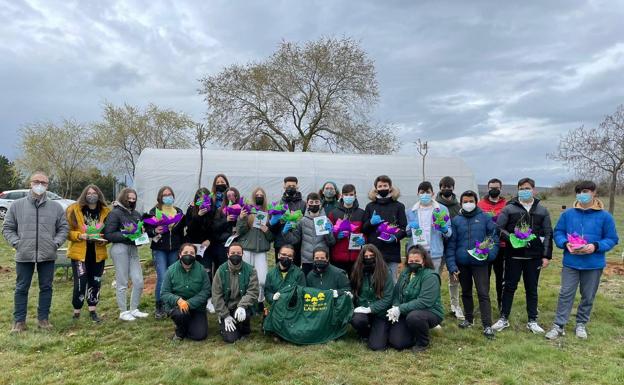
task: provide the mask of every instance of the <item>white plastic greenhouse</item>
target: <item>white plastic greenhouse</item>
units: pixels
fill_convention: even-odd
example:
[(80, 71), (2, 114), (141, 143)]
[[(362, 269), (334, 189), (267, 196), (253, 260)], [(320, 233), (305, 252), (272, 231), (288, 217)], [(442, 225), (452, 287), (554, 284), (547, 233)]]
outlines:
[[(401, 200), (408, 208), (417, 200), (417, 186), (423, 180), (421, 158), (401, 155), (371, 155), (300, 152), (278, 152), (211, 150), (204, 150), (204, 160), (201, 185), (210, 188), (215, 174), (222, 173), (226, 174), (232, 186), (237, 188), (246, 199), (255, 187), (260, 186), (266, 190), (270, 201), (281, 198), (283, 177), (293, 175), (299, 179), (300, 190), (304, 196), (311, 191), (319, 191), (323, 182), (330, 180), (335, 182), (340, 188), (343, 184), (350, 183), (355, 185), (361, 206), (368, 203), (367, 195), (376, 176), (386, 174), (401, 191)], [(138, 209), (143, 211), (155, 205), (157, 190), (164, 185), (172, 186), (176, 195), (176, 206), (186, 209), (198, 187), (200, 156), (198, 149), (146, 149), (141, 154), (136, 167), (134, 186), (138, 194)], [(426, 177), (433, 184), (436, 193), (439, 180), (448, 174), (456, 180), (455, 192), (460, 192), (470, 189), (478, 191), (474, 175), (461, 158), (446, 158), (426, 157)]]

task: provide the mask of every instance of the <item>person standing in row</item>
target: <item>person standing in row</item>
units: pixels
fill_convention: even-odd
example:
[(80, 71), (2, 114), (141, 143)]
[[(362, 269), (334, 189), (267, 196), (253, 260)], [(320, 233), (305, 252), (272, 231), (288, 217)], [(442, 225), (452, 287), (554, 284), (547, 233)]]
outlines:
[(212, 199), (212, 210), (210, 214), (211, 222), (212, 223), (208, 239), (210, 243), (207, 249), (204, 253), (204, 258), (212, 260), (212, 270), (213, 276), (220, 265), (224, 263), (227, 259), (225, 243), (227, 239), (230, 235), (225, 231), (227, 226), (227, 221), (222, 209), (223, 204), (226, 198), (225, 194), (230, 185), (228, 179), (225, 174), (218, 174), (214, 177), (211, 189)]
[(210, 238), (213, 219), (213, 207), (211, 202), (209, 208), (197, 204), (197, 202), (202, 202), (203, 197), (210, 197), (210, 193), (207, 188), (202, 187), (197, 190), (190, 205), (187, 210), (185, 216), (185, 220), (186, 232), (185, 241), (195, 245), (197, 251), (196, 256), (197, 260), (210, 275), (212, 268), (212, 261), (210, 253), (207, 251), (211, 243)]
[(321, 206), (324, 212), (328, 214), (337, 207), (340, 196), (336, 183), (331, 181), (326, 181), (323, 185), (319, 192), (319, 196), (321, 197)]
[[(102, 322), (96, 313), (105, 261), (108, 255), (106, 246), (107, 242), (102, 236), (104, 223), (110, 211), (105, 201), (103, 193), (96, 185), (88, 185), (83, 190), (76, 203), (69, 206), (66, 211), (69, 228), (68, 238), (69, 242), (67, 256), (71, 261), (74, 285), (72, 298), (73, 312), (73, 319), (79, 319), (84, 302), (85, 295), (91, 320), (97, 323)], [(101, 234), (87, 234), (88, 226), (102, 229)]]
[[(351, 234), (355, 234), (362, 233), (362, 227), (365, 220), (365, 214), (364, 210), (360, 208), (357, 198), (355, 185), (350, 184), (345, 184), (342, 188), (342, 194), (337, 206), (332, 211), (327, 214), (330, 221), (334, 224), (339, 220), (348, 221), (351, 226), (350, 231), (342, 231), (334, 234), (336, 239), (336, 243), (331, 250), (331, 263), (335, 266), (345, 270), (350, 276), (353, 265), (360, 254), (360, 250), (350, 249), (350, 238)], [(363, 237), (361, 237), (360, 246), (365, 242)]]
[[(294, 212), (298, 210), (305, 214), (306, 209), (306, 202), (302, 201), (302, 196), (298, 189), (298, 179), (294, 176), (286, 176), (283, 181), (283, 185), (284, 193), (280, 200), (280, 204), (288, 205), (288, 209)], [(281, 221), (282, 217), (281, 215), (273, 215), (270, 219), (270, 228), (274, 236), (274, 248), (277, 262), (277, 254), (282, 245), (290, 243), (284, 238), (284, 231), (283, 231), (285, 224)], [(299, 243), (293, 244), (295, 248), (296, 252), (294, 260), (295, 265), (301, 266), (301, 248)]]

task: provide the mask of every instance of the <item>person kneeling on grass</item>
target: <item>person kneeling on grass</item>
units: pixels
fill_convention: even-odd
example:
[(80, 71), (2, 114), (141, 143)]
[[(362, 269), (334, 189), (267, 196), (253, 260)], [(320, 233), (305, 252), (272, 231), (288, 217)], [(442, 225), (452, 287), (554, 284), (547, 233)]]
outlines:
[(258, 276), (255, 268), (242, 260), (243, 256), (243, 249), (241, 243), (233, 242), (228, 249), (228, 261), (220, 266), (215, 274), (212, 289), (212, 300), (219, 318), (221, 336), (226, 343), (233, 343), (245, 336), (251, 333), (250, 320), (253, 308), (257, 302), (259, 294), (259, 287)]
[[(544, 337), (552, 340), (564, 335), (564, 329), (573, 306), (577, 289), (580, 285), (581, 300), (576, 315), (576, 324), (575, 333), (577, 337), (583, 339), (587, 338), (586, 324), (589, 320), (593, 304), (603, 270), (606, 264), (605, 253), (611, 250), (619, 241), (613, 217), (605, 210), (602, 202), (595, 197), (596, 189), (595, 182), (585, 181), (578, 184), (575, 189), (577, 195), (574, 207), (563, 212), (554, 230), (554, 239), (557, 246), (564, 250), (561, 278), (561, 288), (553, 327)], [(577, 239), (573, 238), (576, 232)], [(582, 242), (578, 237), (582, 237)]]
[(264, 294), (266, 299), (270, 306), (281, 297), (280, 291), (293, 286), (306, 286), (306, 281), (305, 276), (300, 268), (294, 265), (293, 262), (295, 255), (295, 247), (289, 244), (281, 245), (278, 254), (278, 262), (275, 267), (269, 270), (264, 288)]
[(352, 297), (351, 288), (348, 276), (345, 271), (334, 266), (329, 263), (329, 250), (321, 246), (315, 248), (313, 251), (313, 270), (309, 272), (305, 279), (308, 287), (325, 290), (333, 290), (334, 298), (337, 298), (341, 294), (346, 294)]
[(206, 307), (207, 301), (211, 294), (210, 278), (200, 262), (196, 262), (197, 249), (193, 244), (184, 243), (179, 250), (178, 261), (169, 267), (165, 275), (161, 292), (161, 297), (165, 309), (177, 327), (172, 340), (181, 340), (185, 338), (198, 341), (207, 338), (207, 322)]
[(366, 341), (370, 350), (385, 350), (387, 345), (389, 324), (385, 320), (386, 313), (392, 304), (394, 284), (391, 273), (386, 264), (381, 253), (377, 247), (371, 244), (367, 244), (362, 247), (351, 274), (351, 285), (353, 289), (355, 306), (351, 323), (361, 339)]
[(429, 345), (429, 330), (442, 322), (444, 314), (440, 293), (441, 280), (439, 275), (435, 272), (433, 263), (428, 253), (422, 246), (415, 245), (408, 248), (407, 265), (403, 270), (394, 289), (393, 305), (387, 312), (387, 319), (391, 324), (389, 332), (389, 345), (399, 351), (411, 347), (413, 352), (420, 352), (426, 350)]

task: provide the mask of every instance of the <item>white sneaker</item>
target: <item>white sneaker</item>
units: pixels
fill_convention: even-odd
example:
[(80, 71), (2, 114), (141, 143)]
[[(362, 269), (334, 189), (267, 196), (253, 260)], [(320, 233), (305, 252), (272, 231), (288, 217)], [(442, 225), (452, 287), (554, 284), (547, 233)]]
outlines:
[(144, 312), (139, 311), (139, 309), (135, 309), (130, 311), (131, 315), (136, 318), (144, 318), (148, 317), (149, 314)]
[(581, 323), (576, 324), (576, 328), (575, 333), (577, 338), (582, 339), (586, 339), (589, 337), (588, 336), (585, 324)]
[(120, 313), (119, 319), (125, 321), (135, 321), (136, 319), (131, 313), (130, 311), (124, 311)]
[(496, 332), (499, 332), (506, 328), (510, 326), (510, 325), (507, 319), (505, 318), (501, 318), (495, 322), (492, 326), (491, 328)]
[(211, 314), (214, 314), (216, 312), (214, 306), (212, 302), (212, 299), (210, 298), (207, 303), (206, 307), (207, 311)]
[(460, 306), (452, 306), (452, 310), (457, 320), (465, 320), (465, 317), (462, 310)]
[(432, 329), (438, 330), (442, 330), (442, 326), (439, 324), (437, 325)]
[(528, 329), (535, 334), (541, 334), (545, 333), (544, 329), (541, 327), (539, 325), (536, 321), (531, 321), (527, 323), (527, 329)]
[(552, 329), (545, 334), (545, 338), (549, 339), (550, 340), (554, 340), (558, 338), (560, 336), (564, 336), (565, 334), (565, 330), (556, 324), (553, 324), (553, 325)]

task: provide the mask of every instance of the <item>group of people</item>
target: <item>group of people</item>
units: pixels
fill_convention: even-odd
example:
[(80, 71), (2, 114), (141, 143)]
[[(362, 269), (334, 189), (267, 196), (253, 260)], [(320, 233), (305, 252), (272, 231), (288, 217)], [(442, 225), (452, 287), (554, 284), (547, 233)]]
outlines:
[[(298, 286), (330, 290), (333, 297), (349, 296), (354, 306), (350, 323), (370, 349), (382, 350), (386, 348), (424, 350), (429, 346), (430, 330), (441, 325), (446, 312), (441, 298), (442, 268), (447, 267), (451, 314), (458, 319), (460, 329), (474, 326), (473, 284), (476, 289), (483, 334), (488, 338), (508, 327), (515, 291), (522, 276), (526, 294), (527, 328), (552, 340), (563, 335), (579, 286), (581, 299), (576, 316), (575, 336), (587, 339), (586, 327), (605, 263), (605, 254), (619, 242), (613, 219), (596, 196), (596, 185), (589, 181), (577, 184), (575, 206), (564, 211), (553, 229), (548, 211), (535, 195), (535, 182), (529, 178), (519, 179), (513, 199), (505, 200), (500, 179), (489, 180), (487, 196), (480, 197), (473, 191), (464, 191), (457, 199), (453, 177), (441, 178), (437, 195), (431, 182), (423, 181), (418, 187), (418, 201), (408, 209), (400, 201), (400, 191), (385, 174), (376, 178), (367, 197), (369, 201), (362, 209), (354, 184), (339, 187), (330, 180), (303, 199), (296, 176), (285, 177), (280, 204), (288, 207), (288, 212), (270, 209), (265, 190), (259, 187), (252, 191), (246, 205), (241, 204), (241, 195), (224, 174), (215, 175), (211, 188), (198, 188), (192, 203), (184, 210), (176, 206), (174, 189), (166, 185), (158, 191), (155, 206), (145, 214), (136, 211), (137, 193), (132, 188), (123, 189), (110, 209), (97, 185), (87, 185), (77, 201), (64, 212), (58, 203), (46, 199), (48, 177), (40, 171), (31, 176), (28, 196), (13, 203), (4, 220), (3, 235), (16, 250), (17, 273), (13, 332), (25, 331), (28, 290), (36, 267), (39, 279), (38, 327), (50, 330), (49, 316), (56, 250), (68, 240), (74, 283), (72, 301), (74, 318), (78, 319), (86, 297), (90, 318), (95, 322), (102, 322), (96, 311), (105, 261), (109, 253), (115, 265), (115, 287), (120, 320), (131, 321), (149, 316), (138, 308), (143, 290), (143, 274), (137, 247), (149, 242), (156, 271), (155, 318), (170, 317), (175, 324), (174, 339), (204, 340), (208, 332), (207, 311), (216, 313), (222, 340), (232, 343), (251, 333), (250, 319), (255, 315), (266, 316), (286, 291)], [(553, 326), (547, 333), (538, 323), (538, 285), (540, 272), (552, 259), (553, 243), (564, 252), (560, 294)], [(490, 296), (490, 275), (494, 271), (499, 319), (493, 323)], [(267, 252), (275, 249), (275, 266), (268, 269)], [(319, 232), (317, 217), (327, 217)], [(257, 220), (260, 214), (270, 213), (265, 222)], [(292, 213), (300, 210), (301, 217), (294, 220)], [(129, 305), (127, 290), (132, 282)]]

